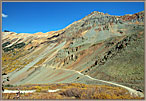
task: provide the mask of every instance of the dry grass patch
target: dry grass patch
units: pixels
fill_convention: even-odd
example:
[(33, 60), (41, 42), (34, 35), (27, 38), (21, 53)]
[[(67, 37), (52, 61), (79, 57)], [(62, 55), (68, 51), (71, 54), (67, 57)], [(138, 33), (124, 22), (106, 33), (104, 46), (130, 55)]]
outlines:
[[(114, 87), (103, 85), (90, 85), (75, 83), (63, 83), (61, 84), (39, 84), (27, 85), (19, 86), (20, 91), (21, 90), (35, 90), (37, 91), (33, 93), (21, 94), (21, 99), (145, 99), (143, 98), (131, 96), (129, 92), (126, 90), (122, 88), (118, 87)], [(3, 99), (13, 99), (15, 96), (15, 94), (3, 94)], [(7, 89), (12, 89), (14, 90), (18, 88), (18, 87), (4, 87)], [(48, 92), (48, 90), (57, 90), (55, 89), (60, 89), (59, 91), (55, 92)]]

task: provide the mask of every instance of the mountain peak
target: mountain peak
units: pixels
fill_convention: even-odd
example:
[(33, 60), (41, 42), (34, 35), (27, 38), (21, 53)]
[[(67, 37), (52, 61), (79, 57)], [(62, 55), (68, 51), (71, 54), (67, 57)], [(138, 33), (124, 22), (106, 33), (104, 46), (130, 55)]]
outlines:
[(97, 11), (93, 11), (93, 13), (92, 11), (90, 15), (96, 14), (97, 15), (110, 15), (107, 13), (105, 13)]

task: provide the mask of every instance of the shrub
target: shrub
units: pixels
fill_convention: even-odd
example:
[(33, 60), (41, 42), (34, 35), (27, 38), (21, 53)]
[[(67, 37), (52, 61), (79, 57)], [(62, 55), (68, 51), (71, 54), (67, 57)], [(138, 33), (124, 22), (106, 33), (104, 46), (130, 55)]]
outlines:
[(78, 99), (142, 99), (138, 97), (133, 97), (129, 94), (127, 90), (117, 87), (112, 87), (103, 85), (99, 86), (96, 85), (96, 86), (91, 85), (85, 88), (70, 88), (60, 93), (62, 95), (64, 95), (70, 97), (74, 97)]
[(42, 91), (42, 87), (38, 86), (35, 86), (36, 92), (41, 92)]
[(13, 85), (7, 84), (8, 85), (4, 85), (4, 87), (13, 87)]
[(81, 97), (81, 93), (80, 89), (76, 88), (71, 88), (59, 94), (64, 95), (69, 97), (73, 97), (80, 98)]

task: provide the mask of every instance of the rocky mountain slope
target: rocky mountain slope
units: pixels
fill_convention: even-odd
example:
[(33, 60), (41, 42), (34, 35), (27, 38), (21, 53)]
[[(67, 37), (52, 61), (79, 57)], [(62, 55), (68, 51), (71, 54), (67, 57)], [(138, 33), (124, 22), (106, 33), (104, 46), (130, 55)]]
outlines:
[[(73, 23), (62, 30), (49, 32), (45, 33), (41, 33), (41, 32), (33, 34), (9, 32), (2, 32), (2, 69), (4, 81), (5, 84), (17, 85), (28, 84), (36, 84), (59, 83), (74, 83), (97, 84), (101, 84), (108, 85), (102, 82), (91, 79), (91, 77), (97, 79), (115, 82), (119, 84), (127, 86), (137, 90), (139, 89), (144, 90), (144, 11), (132, 15), (116, 16), (102, 13), (102, 12), (95, 11), (82, 19)], [(7, 77), (9, 80), (4, 79)], [(7, 74), (6, 76), (3, 74)]]

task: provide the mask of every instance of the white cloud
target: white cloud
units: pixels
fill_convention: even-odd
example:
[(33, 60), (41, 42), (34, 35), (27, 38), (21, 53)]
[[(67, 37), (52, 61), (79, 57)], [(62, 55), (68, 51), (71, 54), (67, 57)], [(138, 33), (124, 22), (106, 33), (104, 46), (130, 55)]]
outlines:
[(7, 15), (3, 13), (2, 12), (2, 17), (6, 18), (7, 17), (9, 16)]

